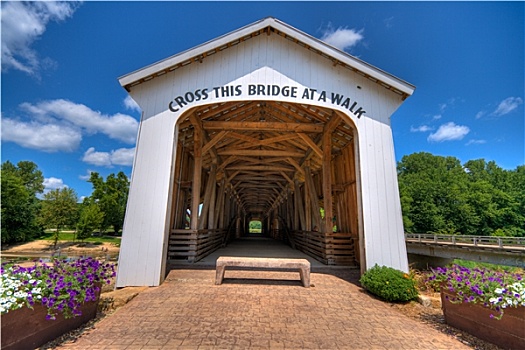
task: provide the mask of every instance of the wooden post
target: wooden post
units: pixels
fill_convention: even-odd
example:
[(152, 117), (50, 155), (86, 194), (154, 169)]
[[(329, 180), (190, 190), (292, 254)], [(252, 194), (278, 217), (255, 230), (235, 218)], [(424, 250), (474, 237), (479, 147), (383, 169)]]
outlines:
[(294, 195), (296, 211), (298, 215), (298, 222), (297, 229), (300, 230), (306, 230), (305, 221), (305, 215), (303, 205), (303, 199), (301, 196), (301, 192), (299, 184), (297, 180), (296, 180), (294, 186), (295, 184), (295, 193)]
[(216, 177), (215, 179), (215, 175), (212, 182), (211, 190), (211, 194), (209, 207), (208, 224), (208, 229), (214, 229), (216, 224), (215, 217), (216, 200), (217, 194)]
[(230, 222), (230, 216), (231, 200), (229, 196), (229, 192), (225, 189), (224, 188), (225, 191), (223, 199), (223, 209), (220, 216), (219, 217), (219, 228), (229, 228)]
[(208, 179), (206, 186), (205, 193), (203, 201), (203, 206), (201, 210), (201, 217), (199, 218), (198, 229), (203, 229), (208, 222), (211, 204), (212, 193), (215, 189), (216, 177), (215, 179), (216, 164), (212, 164)]
[(226, 197), (225, 182), (226, 184), (224, 177), (221, 181), (221, 184), (219, 190), (218, 188), (219, 194), (219, 198), (218, 196), (217, 204), (215, 210), (215, 224), (216, 224), (214, 228), (225, 228), (224, 225), (224, 217), (226, 212), (225, 195)]
[(329, 233), (332, 232), (333, 223), (332, 220), (333, 215), (332, 194), (331, 164), (331, 133), (326, 132), (323, 136), (323, 155), (322, 166), (323, 184), (322, 188), (323, 194), (323, 201), (325, 214), (324, 223), (325, 233)]
[(201, 184), (202, 162), (202, 135), (201, 130), (198, 126), (194, 126), (194, 167), (192, 187), (192, 194), (191, 217), (191, 230), (197, 231), (198, 227), (198, 211), (200, 203), (200, 190)]
[[(306, 192), (310, 199), (311, 211), (306, 213), (307, 217), (310, 216), (313, 220), (312, 224), (319, 227), (318, 228), (320, 232), (325, 232), (321, 226), (320, 213), (319, 200), (311, 174), (310, 168), (307, 165), (305, 168), (305, 184), (308, 184)], [(311, 232), (311, 228), (306, 230)]]
[(287, 195), (286, 204), (287, 206), (286, 211), (287, 215), (286, 220), (287, 228), (290, 229), (294, 227), (295, 225), (295, 219), (293, 213), (294, 210), (291, 196), (292, 194), (290, 187), (287, 187)]
[(310, 162), (308, 159), (305, 163), (304, 172), (305, 181), (304, 186), (304, 200), (305, 222), (305, 231), (313, 231), (312, 220), (312, 199), (310, 195), (312, 190), (310, 187), (311, 183), (307, 180), (307, 176), (311, 176), (310, 169)]
[(323, 186), (322, 186), (325, 215), (324, 226), (324, 233), (331, 233), (333, 229), (333, 224), (332, 220), (333, 216), (332, 191), (331, 164), (332, 133), (341, 122), (341, 118), (336, 113), (332, 113), (331, 119), (326, 123), (323, 132), (323, 149), (322, 166)]

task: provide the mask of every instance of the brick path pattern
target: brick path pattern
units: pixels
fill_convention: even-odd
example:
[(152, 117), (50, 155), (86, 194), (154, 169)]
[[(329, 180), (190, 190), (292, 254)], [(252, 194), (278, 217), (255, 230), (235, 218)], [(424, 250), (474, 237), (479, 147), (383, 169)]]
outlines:
[(328, 273), (311, 273), (312, 288), (303, 288), (296, 272), (244, 271), (226, 271), (224, 283), (219, 286), (214, 285), (215, 270), (184, 270), (171, 270), (166, 280), (161, 286), (147, 289), (129, 303), (96, 324), (95, 328), (72, 343), (61, 345), (67, 349), (470, 349), (455, 339), (389, 308), (388, 304), (376, 299), (362, 290), (358, 284), (358, 271), (345, 269), (333, 269)]

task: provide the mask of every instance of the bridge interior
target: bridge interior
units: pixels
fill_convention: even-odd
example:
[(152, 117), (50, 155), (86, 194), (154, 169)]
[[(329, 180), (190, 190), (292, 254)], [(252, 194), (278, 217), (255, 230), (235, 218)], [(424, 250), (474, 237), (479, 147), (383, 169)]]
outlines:
[(339, 112), (309, 105), (267, 101), (242, 101), (208, 105), (188, 111), (181, 119), (178, 125), (171, 210), (170, 237), (167, 256), (168, 264), (182, 261), (197, 262), (235, 239), (248, 235), (250, 220), (262, 221), (262, 235), (281, 241), (327, 265), (359, 265), (358, 207), (357, 192), (355, 127)]

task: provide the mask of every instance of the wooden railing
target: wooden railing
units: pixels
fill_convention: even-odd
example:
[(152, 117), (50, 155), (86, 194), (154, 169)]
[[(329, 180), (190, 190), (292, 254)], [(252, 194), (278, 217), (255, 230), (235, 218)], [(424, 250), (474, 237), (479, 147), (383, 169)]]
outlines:
[(453, 235), (422, 234), (418, 234), (406, 233), (405, 238), (407, 243), (422, 243), (435, 244), (460, 245), (468, 245), (478, 247), (489, 247), (493, 249), (507, 249), (505, 250), (516, 248), (525, 250), (525, 237), (508, 237), (486, 236)]
[(313, 257), (317, 260), (328, 265), (349, 265), (356, 266), (356, 261), (354, 247), (354, 240), (349, 233), (332, 233), (326, 234), (314, 231), (292, 231), (291, 235), (296, 248), (301, 251)]
[(208, 255), (222, 246), (224, 237), (227, 233), (227, 229), (216, 229), (210, 230), (206, 229), (196, 231), (180, 229), (171, 230), (168, 249), (168, 261), (177, 261), (186, 260), (190, 262), (196, 262)]

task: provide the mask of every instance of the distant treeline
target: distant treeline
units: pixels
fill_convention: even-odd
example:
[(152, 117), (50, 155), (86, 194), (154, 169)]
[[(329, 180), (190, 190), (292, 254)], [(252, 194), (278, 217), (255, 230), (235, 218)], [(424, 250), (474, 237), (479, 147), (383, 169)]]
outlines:
[(493, 161), (487, 162), (483, 159), (471, 160), (463, 164), (455, 157), (444, 157), (422, 152), (403, 157), (397, 168), (405, 232), (424, 233), (525, 237), (525, 165), (520, 165), (514, 170), (504, 170)]

